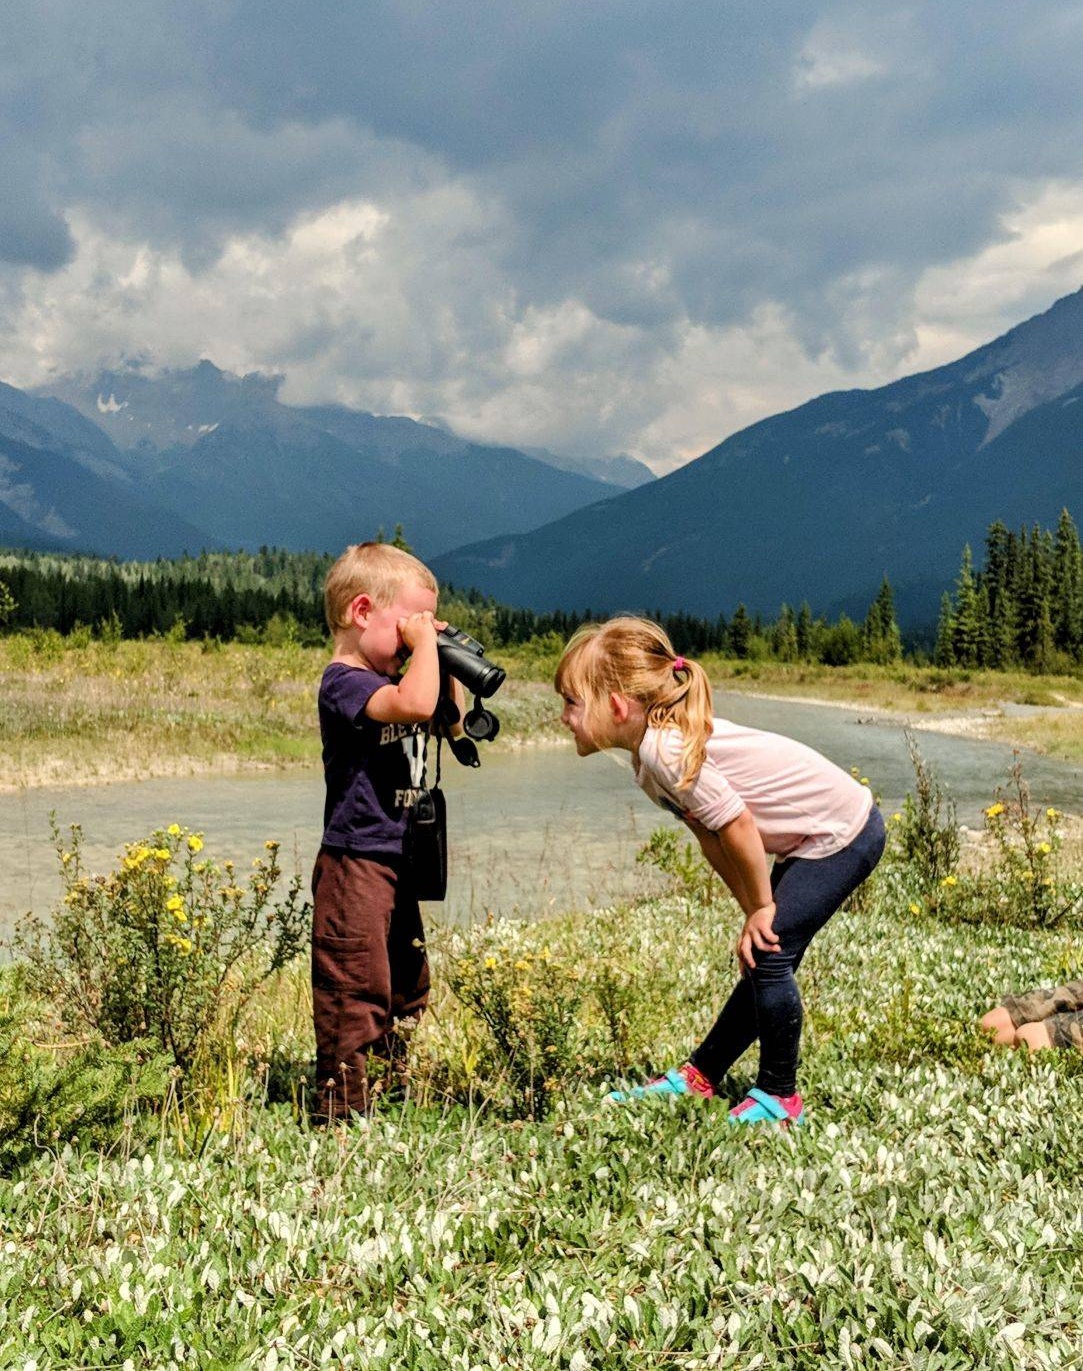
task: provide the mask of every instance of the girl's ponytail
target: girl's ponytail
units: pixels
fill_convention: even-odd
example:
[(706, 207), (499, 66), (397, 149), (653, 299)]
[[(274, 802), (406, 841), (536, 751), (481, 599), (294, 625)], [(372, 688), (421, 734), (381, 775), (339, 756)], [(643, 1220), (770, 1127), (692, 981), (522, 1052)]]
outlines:
[(713, 700), (710, 682), (704, 669), (697, 663), (688, 661), (682, 656), (676, 656), (670, 667), (673, 683), (672, 690), (662, 690), (654, 700), (645, 703), (648, 726), (658, 729), (673, 728), (682, 735), (680, 785), (682, 789), (692, 784), (705, 760), (707, 743), (713, 730)]

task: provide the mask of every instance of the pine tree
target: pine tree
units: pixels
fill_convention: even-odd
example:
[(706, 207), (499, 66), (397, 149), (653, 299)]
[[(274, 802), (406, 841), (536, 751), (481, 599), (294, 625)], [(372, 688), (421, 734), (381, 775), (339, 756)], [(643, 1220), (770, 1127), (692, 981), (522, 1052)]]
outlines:
[(978, 616), (978, 598), (973, 574), (971, 549), (968, 543), (964, 548), (960, 570), (956, 585), (952, 646), (955, 664), (972, 667), (980, 665), (980, 647), (982, 631)]
[(771, 637), (772, 651), (778, 660), (784, 662), (793, 662), (798, 657), (798, 644), (796, 627), (793, 612), (785, 602), (781, 607), (779, 617), (773, 629)]
[(742, 659), (748, 656), (749, 648), (752, 635), (752, 624), (744, 604), (740, 603), (735, 611), (729, 627), (729, 646), (731, 654), (737, 658)]
[(1067, 508), (1061, 510), (1054, 542), (1052, 584), (1052, 611), (1054, 643), (1057, 649), (1076, 661), (1083, 659), (1083, 552), (1077, 530)]
[(954, 636), (955, 618), (950, 594), (945, 591), (942, 596), (934, 652), (934, 664), (941, 667), (949, 667), (955, 664), (954, 645)]
[(1053, 537), (1035, 524), (1027, 540), (1025, 531), (1021, 543), (1020, 588), (1018, 594), (1018, 638), (1021, 660), (1031, 670), (1042, 672), (1051, 669), (1054, 646), (1052, 610)]
[(866, 660), (877, 663), (889, 663), (898, 660), (902, 656), (901, 638), (895, 612), (893, 592), (889, 580), (885, 574), (878, 593), (870, 607), (863, 625), (862, 636), (863, 654)]
[(798, 612), (795, 626), (798, 657), (802, 660), (811, 660), (813, 653), (813, 621), (810, 607), (807, 601), (803, 601)]
[(1016, 582), (1018, 558), (1018, 547), (1016, 538), (999, 519), (988, 528), (986, 539), (985, 563), (980, 582), (985, 589), (988, 605), (988, 632), (987, 661), (990, 666), (1004, 671), (1017, 662), (1017, 625)]

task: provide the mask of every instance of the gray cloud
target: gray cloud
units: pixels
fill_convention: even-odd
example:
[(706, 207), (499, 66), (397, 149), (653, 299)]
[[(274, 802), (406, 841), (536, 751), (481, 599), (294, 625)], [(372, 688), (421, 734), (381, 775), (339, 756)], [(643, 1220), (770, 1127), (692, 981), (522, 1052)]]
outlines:
[[(273, 356), (257, 350), (264, 323), (246, 346), (249, 362), (302, 369), (312, 392), (323, 362), (329, 389), (373, 405), (404, 400), (484, 426), (529, 412), (523, 332), (537, 326), (555, 379), (530, 378), (544, 441), (633, 448), (675, 364), (702, 331), (761, 339), (767, 310), (808, 361), (807, 381), (887, 374), (917, 347), (916, 291), (928, 270), (976, 255), (1005, 235), (1004, 217), (1050, 184), (1082, 183), (1083, 115), (1077, 97), (1083, 26), (1078, 6), (1052, 2), (1039, 15), (1002, 0), (974, 9), (958, 0), (912, 4), (658, 5), (655, 0), (531, 0), (518, 6), (480, 7), (470, 0), (284, 6), (261, 0), (188, 4), (14, 0), (0, 64), (0, 176), (13, 190), (0, 210), (0, 259), (7, 263), (8, 330), (43, 324), (33, 272), (68, 270), (80, 225), (99, 262), (72, 275), (81, 290), (134, 320), (129, 348), (171, 358), (189, 341), (158, 284), (115, 283), (124, 254), (105, 250), (106, 240), (178, 259), (190, 274), (234, 290), (239, 337), (257, 292), (282, 294), (282, 329)], [(340, 288), (354, 307), (346, 318), (328, 276), (303, 305), (304, 286), (220, 270), (221, 253), (242, 238), (267, 246), (267, 268), (305, 273), (307, 258), (287, 245), (299, 221), (357, 201), (386, 208), (395, 225), (378, 249), (391, 286), (361, 267)], [(623, 405), (591, 408), (566, 382), (579, 368), (626, 397)], [(119, 330), (82, 312), (87, 364), (120, 345)], [(70, 365), (79, 342), (54, 321), (52, 365)], [(564, 394), (568, 413), (552, 416), (550, 398)]]

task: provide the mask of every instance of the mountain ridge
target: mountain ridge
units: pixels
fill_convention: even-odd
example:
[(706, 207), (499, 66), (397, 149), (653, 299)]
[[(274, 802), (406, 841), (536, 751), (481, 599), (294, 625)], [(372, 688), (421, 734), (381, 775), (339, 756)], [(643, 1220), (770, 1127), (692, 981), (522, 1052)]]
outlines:
[(730, 614), (739, 601), (766, 614), (806, 599), (817, 609), (869, 603), (883, 574), (910, 587), (904, 613), (913, 622), (935, 619), (939, 591), (952, 582), (964, 541), (978, 546), (992, 521), (1054, 523), (1061, 507), (1083, 505), (1083, 344), (1083, 290), (952, 363), (869, 389), (833, 391), (749, 426), (649, 486), (619, 494), (525, 535), (487, 540), (435, 559), (435, 571), (458, 584), (473, 584), (504, 602), (605, 612), (631, 608)]

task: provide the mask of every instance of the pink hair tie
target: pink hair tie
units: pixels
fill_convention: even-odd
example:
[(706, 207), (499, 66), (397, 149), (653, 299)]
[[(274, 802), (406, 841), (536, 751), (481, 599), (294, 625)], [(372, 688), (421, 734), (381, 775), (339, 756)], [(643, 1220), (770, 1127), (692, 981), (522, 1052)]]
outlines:
[(684, 656), (677, 655), (674, 659), (672, 666), (672, 669), (675, 674), (686, 669), (687, 664)]

